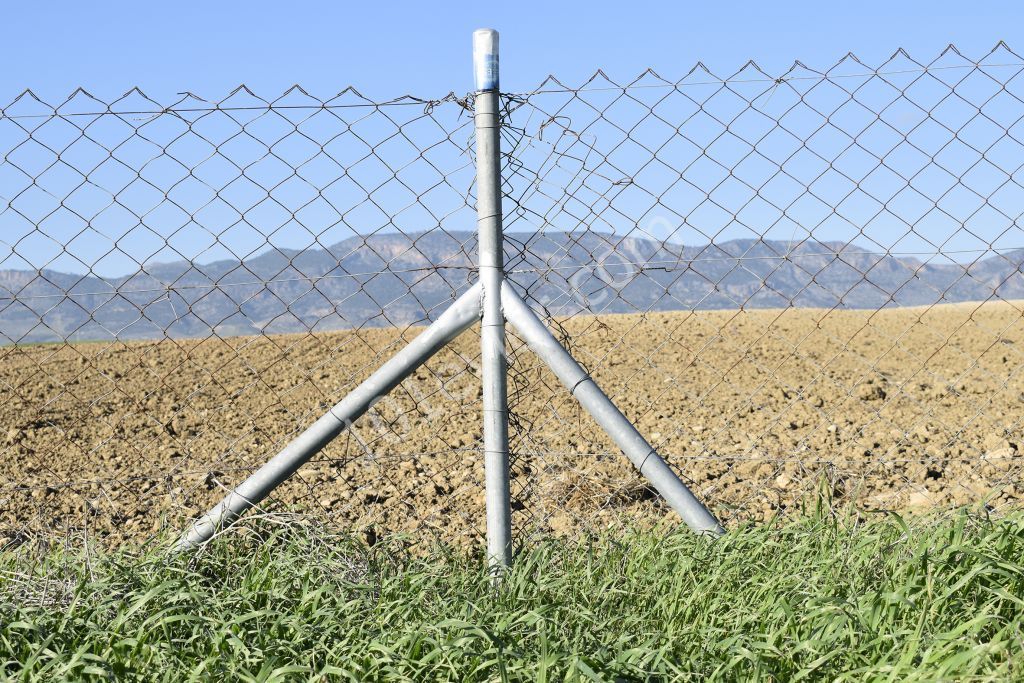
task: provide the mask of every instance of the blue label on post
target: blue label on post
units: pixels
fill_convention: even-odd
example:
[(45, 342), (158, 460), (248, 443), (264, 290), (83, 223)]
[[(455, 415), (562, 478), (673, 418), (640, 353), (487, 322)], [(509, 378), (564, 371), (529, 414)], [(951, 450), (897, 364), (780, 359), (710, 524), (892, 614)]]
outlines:
[(499, 70), (498, 55), (492, 54), (488, 54), (483, 57), (482, 73), (480, 75), (482, 81), (478, 85), (479, 90), (496, 90), (499, 86)]

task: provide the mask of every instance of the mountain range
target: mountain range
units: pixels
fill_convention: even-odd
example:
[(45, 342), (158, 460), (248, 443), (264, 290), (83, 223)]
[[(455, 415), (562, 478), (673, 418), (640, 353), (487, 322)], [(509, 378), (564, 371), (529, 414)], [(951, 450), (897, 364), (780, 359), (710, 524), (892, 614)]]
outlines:
[[(114, 279), (45, 270), (0, 270), (0, 344), (73, 340), (221, 336), (413, 324), (432, 320), (475, 279), (475, 234), (435, 230), (419, 234), (382, 233), (366, 237), (354, 237), (328, 247), (300, 250), (274, 249), (244, 260), (223, 260), (203, 264), (186, 261), (150, 264)], [(800, 307), (872, 308), (1024, 298), (1023, 250), (990, 254), (970, 264), (925, 262), (914, 257), (878, 253), (854, 244), (820, 241), (790, 242), (759, 239), (735, 240), (701, 246), (686, 246), (638, 237), (589, 232), (506, 233), (506, 268), (510, 277), (539, 306), (554, 315), (705, 309)]]

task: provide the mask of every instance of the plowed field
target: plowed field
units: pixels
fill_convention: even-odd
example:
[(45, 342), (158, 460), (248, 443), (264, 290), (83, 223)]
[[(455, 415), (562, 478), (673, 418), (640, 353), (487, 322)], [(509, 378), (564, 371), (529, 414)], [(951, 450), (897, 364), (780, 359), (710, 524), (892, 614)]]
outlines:
[[(903, 510), (985, 503), (998, 509), (1024, 497), (1020, 451), (1024, 399), (1022, 310), (1016, 303), (990, 303), (876, 311), (762, 310), (579, 317), (564, 322), (559, 332), (605, 390), (723, 519), (764, 518), (817, 496), (867, 510)], [(13, 543), (39, 534), (87, 536), (108, 543), (142, 539), (204, 510), (381, 363), (416, 327), (264, 337), (25, 346), (0, 348), (0, 470), (5, 481), (0, 499), (0, 535)], [(372, 538), (393, 531), (455, 539), (473, 539), (484, 527), (476, 335), (470, 332), (442, 352), (280, 489), (274, 500), (325, 515)], [(520, 529), (567, 533), (627, 522), (646, 524), (672, 516), (549, 374), (513, 338), (512, 375), (515, 519)]]

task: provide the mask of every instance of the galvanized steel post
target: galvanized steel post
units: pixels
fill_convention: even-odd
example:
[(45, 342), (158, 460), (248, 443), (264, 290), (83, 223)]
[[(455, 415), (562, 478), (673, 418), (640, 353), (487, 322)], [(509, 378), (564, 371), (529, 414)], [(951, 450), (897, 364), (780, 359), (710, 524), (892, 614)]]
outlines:
[(696, 532), (722, 534), (722, 527), (556, 339), (505, 280), (503, 254), (498, 63), (498, 33), (492, 29), (474, 31), (475, 113), (479, 263), (479, 281), (424, 331), (342, 400), (193, 524), (181, 537), (175, 549), (184, 550), (197, 547), (258, 503), (369, 408), (450, 341), (481, 318), (481, 354), (483, 393), (483, 430), (486, 497), (488, 565), (498, 573), (512, 563), (511, 516), (507, 394), (506, 317), (532, 348), (691, 528)]
[(473, 33), (473, 52), (475, 83), (474, 109), (477, 171), (477, 208), (480, 280), (482, 291), (481, 357), (483, 389), (483, 429), (487, 526), (487, 547), (490, 567), (498, 569), (510, 565), (512, 558), (507, 389), (506, 343), (501, 300), (501, 289), (504, 276), (501, 195), (498, 53), (498, 32), (482, 28)]

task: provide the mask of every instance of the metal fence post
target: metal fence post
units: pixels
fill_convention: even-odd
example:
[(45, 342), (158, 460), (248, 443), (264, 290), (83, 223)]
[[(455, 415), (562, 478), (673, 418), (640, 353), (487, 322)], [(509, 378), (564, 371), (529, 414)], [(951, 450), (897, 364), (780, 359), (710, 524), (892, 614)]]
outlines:
[(480, 29), (473, 33), (473, 56), (476, 95), (474, 99), (477, 176), (477, 208), (480, 281), (483, 289), (481, 338), (483, 397), (483, 428), (486, 499), (488, 562), (493, 569), (510, 565), (512, 560), (507, 391), (506, 341), (501, 301), (503, 273), (503, 247), (501, 201), (498, 54), (498, 32), (490, 29)]

